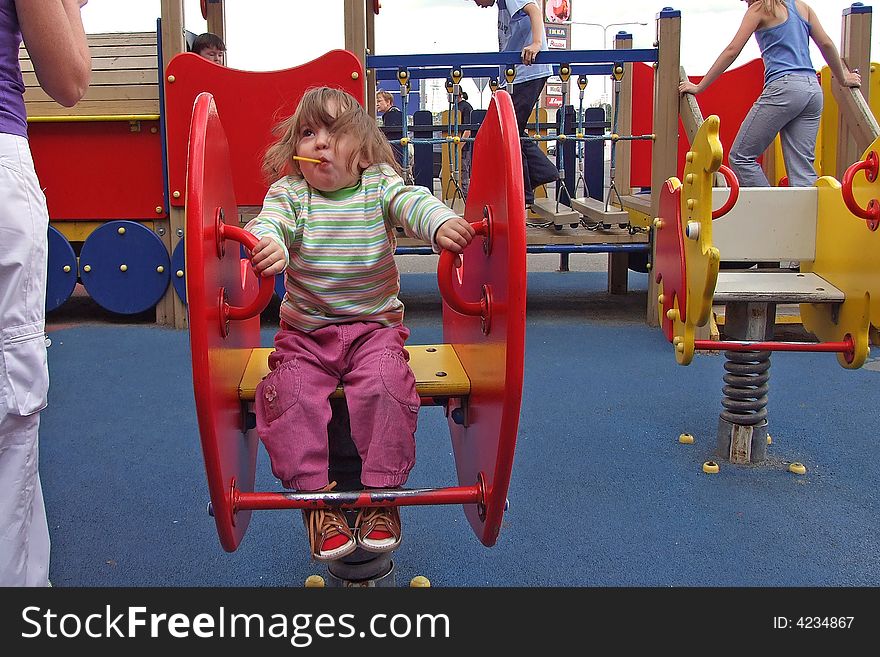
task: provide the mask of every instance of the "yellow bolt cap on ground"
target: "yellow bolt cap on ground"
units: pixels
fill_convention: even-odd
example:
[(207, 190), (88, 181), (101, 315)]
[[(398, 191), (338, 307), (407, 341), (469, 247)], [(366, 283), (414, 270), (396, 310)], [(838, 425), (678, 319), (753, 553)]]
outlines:
[(771, 435), (768, 434), (767, 437), (767, 444), (770, 445), (772, 444), (772, 439)]
[(678, 439), (679, 443), (684, 444), (694, 444), (694, 435), (687, 433), (681, 433)]
[(325, 581), (323, 577), (319, 575), (310, 575), (305, 582), (305, 588), (321, 588), (325, 587)]
[(789, 464), (788, 469), (791, 472), (795, 474), (802, 475), (806, 473), (806, 467), (802, 463), (798, 462), (793, 462)]
[(704, 473), (711, 474), (718, 473), (720, 468), (716, 462), (712, 461), (707, 461), (702, 465), (702, 469)]
[(420, 575), (412, 578), (410, 582), (410, 587), (414, 588), (431, 587), (430, 581), (425, 577)]

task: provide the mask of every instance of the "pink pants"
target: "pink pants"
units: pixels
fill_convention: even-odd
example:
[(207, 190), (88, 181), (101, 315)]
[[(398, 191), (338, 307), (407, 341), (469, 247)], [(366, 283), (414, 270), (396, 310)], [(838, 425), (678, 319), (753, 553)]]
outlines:
[(404, 343), (410, 332), (405, 326), (386, 327), (376, 323), (359, 322), (329, 326), (309, 333), (283, 328), (275, 335), (275, 350), (269, 357), (270, 372), (256, 388), (257, 430), (269, 454), (274, 475), (280, 479), (285, 487), (306, 491), (317, 490), (328, 484), (328, 426), (331, 416), (329, 398), (339, 383), (343, 383), (351, 422), (351, 435), (362, 461), (361, 483), (366, 487), (395, 487), (403, 484), (415, 462), (414, 436), (420, 403)]

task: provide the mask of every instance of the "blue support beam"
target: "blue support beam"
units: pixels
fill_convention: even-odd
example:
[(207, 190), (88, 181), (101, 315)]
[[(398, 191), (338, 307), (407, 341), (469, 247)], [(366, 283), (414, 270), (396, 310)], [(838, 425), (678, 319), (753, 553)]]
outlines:
[[(416, 68), (409, 70), (410, 78), (414, 80), (425, 79), (448, 79), (451, 75), (452, 67), (432, 67), (430, 68)], [(586, 75), (610, 75), (614, 64), (571, 65), (571, 71), (573, 76)], [(464, 78), (499, 78), (499, 67), (484, 67), (462, 66), (461, 70)], [(377, 81), (393, 80), (397, 81), (397, 69), (386, 68), (376, 70)], [(554, 66), (554, 72), (558, 75), (558, 66)]]
[[(366, 59), (366, 67), (377, 70), (406, 68), (466, 66), (506, 66), (520, 63), (519, 53), (509, 52), (497, 53), (457, 53), (435, 54), (393, 55), (369, 55)], [(658, 49), (648, 49), (545, 51), (539, 52), (535, 63), (544, 64), (606, 64), (636, 62), (658, 62)]]

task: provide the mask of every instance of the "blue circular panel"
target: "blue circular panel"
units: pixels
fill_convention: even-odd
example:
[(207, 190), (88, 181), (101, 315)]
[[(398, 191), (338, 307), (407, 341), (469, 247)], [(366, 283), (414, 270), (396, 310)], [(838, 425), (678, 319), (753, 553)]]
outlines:
[(184, 240), (182, 237), (172, 252), (171, 261), (171, 273), (170, 271), (171, 282), (179, 298), (186, 306), (186, 288), (185, 265), (185, 251)]
[(70, 298), (77, 281), (77, 262), (74, 250), (66, 238), (54, 227), (50, 226), (48, 230), (48, 271), (46, 295), (46, 312), (52, 311), (57, 308)]
[(92, 232), (83, 245), (80, 256), (80, 278), (89, 295), (100, 305), (109, 311), (122, 314), (132, 314), (142, 312), (154, 306), (163, 296), (170, 280), (170, 260), (165, 246), (157, 235), (139, 223), (128, 221), (111, 221)]

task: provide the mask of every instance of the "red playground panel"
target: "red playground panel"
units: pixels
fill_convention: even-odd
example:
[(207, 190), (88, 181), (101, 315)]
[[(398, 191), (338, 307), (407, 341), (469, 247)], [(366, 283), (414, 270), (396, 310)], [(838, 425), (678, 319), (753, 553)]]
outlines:
[[(262, 204), (268, 185), (261, 176), (262, 159), (266, 149), (273, 139), (272, 129), (278, 123), (292, 114), (304, 92), (311, 87), (326, 86), (344, 89), (363, 103), (362, 68), (356, 57), (348, 51), (334, 50), (313, 61), (295, 68), (268, 72), (247, 72), (220, 66), (191, 53), (179, 54), (169, 62), (165, 73), (166, 115), (170, 189), (183, 192), (186, 181), (187, 142), (194, 102), (198, 94), (206, 91), (211, 93), (226, 130), (235, 198), (240, 206), (257, 206)], [(178, 198), (171, 197), (171, 205), (182, 206), (185, 198), (182, 192)]]
[[(764, 69), (762, 59), (756, 59), (722, 74), (708, 89), (696, 97), (704, 118), (714, 114), (720, 117), (720, 137), (724, 152), (723, 164), (728, 165), (728, 155), (740, 126), (763, 88)], [(653, 133), (653, 96), (654, 70), (651, 65), (636, 62), (633, 66), (633, 83), (632, 134), (645, 135)], [(632, 144), (631, 187), (651, 187), (651, 158), (652, 142), (635, 140)], [(677, 169), (675, 175), (680, 178), (684, 170), (686, 153), (689, 149), (689, 142), (680, 120)], [(690, 82), (699, 83), (703, 76), (689, 76)]]
[(71, 121), (33, 122), (28, 125), (29, 140), (37, 173), (47, 199), (49, 214), (52, 220), (146, 220), (166, 217), (161, 134), (158, 120), (125, 121)]
[[(461, 504), (479, 539), (487, 546), (495, 544), (501, 525), (511, 473), (522, 396), (526, 292), (525, 221), (519, 143), (511, 98), (499, 91), (489, 108), (475, 144), (473, 177), (465, 217), (482, 232), (464, 253), (464, 265), (456, 270), (448, 252), (441, 255), (442, 286), (452, 298), (444, 309), (444, 340), (454, 348), (470, 382), (470, 394), (448, 409), (459, 483), (457, 487), (397, 491), (336, 493), (254, 492), (258, 436), (246, 426), (247, 410), (239, 396), (239, 386), (252, 350), (260, 346), (256, 281), (246, 260), (240, 260), (238, 244), (226, 240), (244, 240), (238, 221), (236, 199), (233, 193), (231, 155), (217, 108), (210, 93), (199, 94), (195, 102), (190, 135), (186, 195), (187, 291), (196, 407), (211, 502), (220, 541), (225, 550), (232, 551), (241, 543), (253, 509), (312, 508), (333, 502), (347, 508), (382, 505)], [(270, 286), (263, 280), (259, 297), (267, 302)]]
[(524, 361), (526, 300), (526, 257), (524, 196), (519, 137), (512, 102), (507, 92), (498, 91), (494, 96), (478, 134), (473, 157), (471, 181), (464, 216), (470, 223), (488, 220), (488, 236), (477, 236), (463, 254), (462, 265), (453, 275), (453, 298), (464, 302), (468, 315), (452, 310), (449, 297), (444, 293), (443, 321), (444, 342), (453, 345), (471, 381), (471, 392), (466, 426), (449, 419), (459, 481), (464, 487), (482, 478), (485, 489), (484, 505), (465, 505), (466, 516), (480, 539), (487, 547), (495, 544), (500, 529), (512, 468), (521, 402)]
[(234, 511), (233, 490), (253, 490), (259, 440), (255, 431), (242, 431), (244, 419), (238, 393), (238, 387), (252, 348), (259, 345), (259, 312), (247, 319), (226, 322), (223, 302), (239, 307), (256, 298), (257, 281), (249, 266), (243, 268), (237, 243), (226, 243), (220, 232), (224, 219), (237, 227), (238, 217), (236, 201), (231, 184), (230, 153), (217, 110), (209, 94), (198, 97), (193, 109), (189, 151), (186, 217), (186, 255), (187, 291), (194, 388), (198, 421), (212, 507), (221, 544), (228, 551), (234, 550), (241, 541), (250, 520), (251, 511)]

